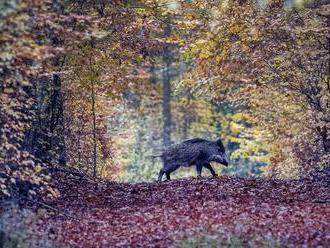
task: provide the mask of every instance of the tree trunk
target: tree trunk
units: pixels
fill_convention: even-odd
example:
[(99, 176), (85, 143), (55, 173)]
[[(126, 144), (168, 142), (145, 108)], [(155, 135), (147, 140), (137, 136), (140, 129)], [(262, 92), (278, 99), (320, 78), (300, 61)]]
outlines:
[[(330, 154), (330, 133), (329, 135), (330, 130), (326, 127), (329, 125), (325, 125), (320, 131), (320, 133), (322, 138), (323, 146), (326, 152), (326, 153)], [(328, 77), (327, 79), (328, 93), (330, 96), (330, 56), (328, 59), (328, 66), (327, 71)], [(327, 41), (328, 51), (328, 55), (330, 55), (330, 39), (328, 36)], [(328, 14), (327, 17), (327, 26), (330, 27), (330, 17)], [(329, 119), (328, 117), (328, 121), (330, 121)], [(327, 107), (329, 108), (328, 104)]]
[[(170, 70), (172, 57), (170, 44), (165, 43), (164, 47), (163, 56), (164, 65), (163, 72), (163, 146), (167, 146), (171, 144), (171, 117), (172, 119), (171, 112), (171, 77)], [(165, 25), (164, 36), (168, 38), (171, 34), (171, 27), (170, 18), (168, 17), (166, 21), (166, 27)]]
[(26, 133), (23, 144), (23, 149), (29, 152), (42, 161), (46, 163), (50, 163), (57, 164), (62, 166), (66, 166), (66, 150), (64, 136), (65, 131), (64, 116), (64, 112), (61, 79), (58, 74), (53, 74), (52, 78), (48, 76), (42, 76), (34, 82), (34, 86), (30, 93), (30, 98), (35, 100), (31, 111), (34, 113), (34, 120), (31, 127)]
[(328, 138), (329, 134), (328, 136), (328, 130), (325, 126), (321, 128), (320, 127), (318, 131), (319, 131), (322, 141), (323, 145), (323, 147), (326, 153), (330, 154), (330, 139)]
[[(326, 125), (321, 129), (320, 133), (322, 138), (323, 145), (326, 152), (326, 153), (330, 154), (330, 141), (329, 136), (330, 138), (329, 130), (327, 127), (327, 125)], [(328, 90), (328, 94), (330, 94), (330, 86), (329, 88), (330, 82), (330, 57), (328, 60), (328, 72), (327, 70), (328, 78), (325, 80), (327, 80)], [(330, 38), (327, 38), (328, 48), (328, 53), (330, 56)], [(327, 16), (327, 19), (328, 27), (330, 27), (330, 16)]]
[(183, 139), (187, 139), (188, 137), (188, 132), (190, 125), (190, 108), (191, 94), (189, 90), (187, 93), (187, 103), (185, 107), (184, 105), (184, 110), (185, 110), (184, 114), (183, 133)]
[(55, 73), (54, 75), (53, 73), (53, 93), (51, 97), (51, 106), (52, 112), (50, 124), (50, 133), (55, 133), (55, 129), (57, 128), (57, 133), (56, 131), (57, 139), (52, 139), (53, 144), (51, 145), (52, 147), (57, 146), (58, 154), (59, 157), (58, 160), (59, 165), (64, 166), (66, 165), (66, 149), (64, 136), (65, 132), (64, 114), (64, 110), (63, 97), (61, 89), (62, 88), (61, 83), (61, 79), (59, 75)]
[(96, 177), (97, 177), (97, 148), (96, 129), (96, 120), (95, 101), (96, 103), (95, 94), (95, 83), (93, 78), (94, 74), (93, 68), (92, 65), (92, 54), (90, 57), (90, 67), (92, 75), (90, 81), (91, 85), (91, 89), (92, 107), (93, 127), (92, 126), (93, 130), (93, 176)]

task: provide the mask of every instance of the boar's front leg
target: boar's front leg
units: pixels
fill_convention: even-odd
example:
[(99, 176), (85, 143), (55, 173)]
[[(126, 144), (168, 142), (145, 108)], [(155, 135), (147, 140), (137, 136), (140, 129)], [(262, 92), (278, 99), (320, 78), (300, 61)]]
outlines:
[(197, 162), (196, 164), (197, 176), (200, 177), (201, 177), (202, 170), (203, 164), (201, 162)]
[(213, 177), (214, 177), (218, 176), (212, 167), (210, 163), (205, 163), (203, 166), (207, 168), (207, 170), (208, 168), (211, 173)]

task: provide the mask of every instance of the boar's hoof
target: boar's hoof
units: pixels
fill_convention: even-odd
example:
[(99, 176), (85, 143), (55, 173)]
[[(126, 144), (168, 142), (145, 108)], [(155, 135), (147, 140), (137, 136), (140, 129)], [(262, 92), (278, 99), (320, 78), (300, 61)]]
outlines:
[(213, 177), (218, 177), (218, 174), (214, 174)]

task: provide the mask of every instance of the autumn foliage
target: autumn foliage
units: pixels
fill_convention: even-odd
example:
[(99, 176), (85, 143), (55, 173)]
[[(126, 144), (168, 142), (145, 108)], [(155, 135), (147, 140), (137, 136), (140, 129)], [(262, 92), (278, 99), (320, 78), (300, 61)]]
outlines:
[(211, 20), (205, 25), (209, 28), (191, 44), (185, 50), (186, 56), (198, 56), (195, 63), (198, 69), (192, 67), (187, 74), (186, 84), (196, 89), (199, 83), (203, 85), (210, 96), (220, 101), (229, 101), (241, 108), (247, 118), (247, 122), (251, 123), (264, 133), (260, 137), (270, 153), (270, 164), (268, 171), (270, 175), (281, 177), (300, 177), (308, 171), (326, 167), (329, 163), (328, 157), (329, 143), (329, 120), (328, 116), (329, 108), (329, 10), (327, 6), (315, 4), (313, 8), (284, 10), (284, 1), (274, 1), (262, 7), (257, 5), (252, 1), (225, 1), (221, 5), (211, 7), (215, 14), (210, 15)]

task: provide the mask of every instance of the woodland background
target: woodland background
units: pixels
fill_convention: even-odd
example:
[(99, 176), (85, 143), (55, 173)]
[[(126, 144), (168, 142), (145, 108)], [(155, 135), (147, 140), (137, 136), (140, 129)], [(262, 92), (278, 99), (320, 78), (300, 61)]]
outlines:
[(162, 147), (190, 137), (223, 138), (232, 162), (228, 169), (216, 168), (224, 172), (242, 176), (265, 175), (283, 178), (298, 178), (328, 164), (330, 147), (329, 132), (329, 6), (323, 1), (303, 2), (277, 1), (170, 1), (122, 1), (6, 1), (1, 4), (1, 189), (8, 197), (16, 186), (30, 184), (39, 188), (48, 178), (42, 168), (74, 167), (92, 176), (127, 181), (153, 180), (161, 165), (147, 156), (158, 153)]

